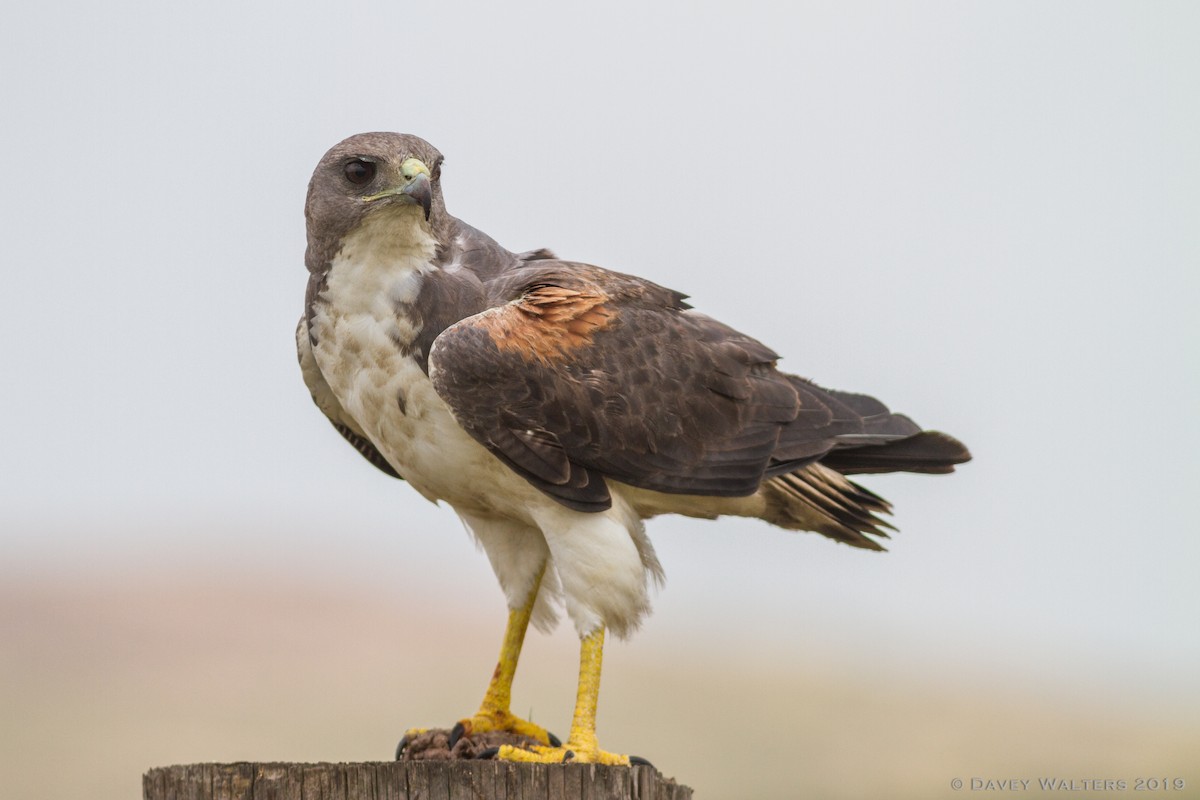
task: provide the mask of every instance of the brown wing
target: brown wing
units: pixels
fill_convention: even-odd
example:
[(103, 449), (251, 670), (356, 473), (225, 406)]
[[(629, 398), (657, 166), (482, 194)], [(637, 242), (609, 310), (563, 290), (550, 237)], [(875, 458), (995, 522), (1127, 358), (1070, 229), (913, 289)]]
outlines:
[(586, 511), (604, 510), (612, 504), (604, 477), (660, 492), (718, 496), (741, 496), (755, 493), (765, 476), (789, 473), (842, 446), (880, 446), (921, 432), (913, 422), (862, 396), (832, 393), (775, 369), (776, 354), (760, 343), (688, 308), (681, 294), (640, 279), (577, 263), (543, 261), (508, 273), (489, 285), (491, 308), (449, 327), (435, 340), (430, 356), (433, 384), (466, 430), (523, 477), (567, 506)]

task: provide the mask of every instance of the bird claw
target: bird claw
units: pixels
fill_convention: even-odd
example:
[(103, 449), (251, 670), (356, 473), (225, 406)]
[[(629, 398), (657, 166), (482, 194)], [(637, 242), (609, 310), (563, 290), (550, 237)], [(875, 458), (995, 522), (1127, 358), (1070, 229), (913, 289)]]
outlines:
[(534, 745), (527, 749), (518, 748), (511, 745), (505, 745), (499, 748), (496, 759), (527, 763), (541, 763), (545, 764), (576, 763), (630, 766), (632, 761), (629, 756), (602, 751), (597, 747), (578, 746), (568, 742), (567, 745), (553, 746)]
[(410, 728), (405, 733), (397, 745), (395, 752), (395, 760), (400, 761), (405, 750), (408, 746), (416, 737), (425, 733), (430, 729), (426, 728)]
[(466, 727), (462, 721), (458, 721), (453, 727), (449, 735), (448, 744), (451, 751), (457, 743), (466, 733)]
[[(411, 728), (406, 731), (395, 749), (395, 761), (403, 760), (410, 747), (421, 737), (428, 739), (428, 733), (436, 734), (432, 744), (435, 750), (443, 747), (451, 752), (453, 758), (493, 758), (496, 754), (498, 747), (489, 747), (477, 752), (477, 748), (487, 743), (487, 739), (471, 741), (472, 736), (493, 732), (513, 734), (528, 745), (539, 746), (561, 747), (562, 743), (558, 737), (535, 724), (517, 717), (506, 711), (481, 712), (459, 721), (450, 729)], [(422, 758), (418, 753), (431, 745), (425, 741), (409, 758)]]
[(452, 729), (449, 742), (451, 748), (464, 736), (495, 731), (511, 733), (533, 739), (545, 745), (560, 746), (562, 742), (555, 735), (538, 725), (518, 717), (505, 710), (478, 713), (472, 717), (461, 720)]

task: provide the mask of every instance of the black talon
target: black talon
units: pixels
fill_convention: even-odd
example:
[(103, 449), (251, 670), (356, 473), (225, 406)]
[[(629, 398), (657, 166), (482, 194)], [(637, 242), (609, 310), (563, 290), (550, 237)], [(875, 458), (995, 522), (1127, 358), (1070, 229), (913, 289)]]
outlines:
[(500, 749), (499, 747), (489, 747), (479, 752), (475, 757), (476, 759), (487, 760), (493, 759), (497, 756)]
[(629, 756), (630, 764), (632, 766), (642, 766), (649, 767), (653, 769), (654, 767), (652, 763), (646, 759), (638, 756)]
[(562, 743), (560, 739), (551, 732), (547, 731), (547, 734), (550, 746), (555, 747), (561, 747)]
[(575, 753), (570, 750), (566, 750), (563, 757), (562, 763), (567, 763), (575, 758)]
[(402, 756), (406, 748), (410, 742), (409, 736), (406, 733), (399, 742), (395, 751), (395, 760), (398, 761), (402, 760)]
[(461, 721), (454, 725), (450, 733), (448, 743), (449, 748), (453, 749), (455, 745), (465, 734), (465, 727)]

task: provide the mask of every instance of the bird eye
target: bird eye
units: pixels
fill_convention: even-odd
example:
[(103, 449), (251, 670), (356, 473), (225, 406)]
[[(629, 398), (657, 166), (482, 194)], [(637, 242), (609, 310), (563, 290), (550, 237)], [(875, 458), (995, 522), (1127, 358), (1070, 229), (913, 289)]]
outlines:
[(355, 159), (346, 163), (343, 169), (345, 177), (352, 183), (356, 185), (364, 185), (370, 182), (376, 176), (376, 165), (372, 162), (361, 159)]

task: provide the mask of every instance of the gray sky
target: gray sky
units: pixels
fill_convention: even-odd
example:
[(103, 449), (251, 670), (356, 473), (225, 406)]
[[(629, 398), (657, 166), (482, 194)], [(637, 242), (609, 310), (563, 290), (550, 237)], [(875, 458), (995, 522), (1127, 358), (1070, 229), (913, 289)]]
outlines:
[(781, 633), (799, 650), (832, 638), (902, 661), (983, 664), (998, 671), (1169, 694), (1197, 705), (1200, 530), (1194, 515), (1200, 446), (1197, 311), (1200, 295), (1200, 7), (1186, 3), (734, 3), (668, 11), (651, 5), (336, 3), (323, 10), (280, 4), (10, 4), (0, 15), (6, 295), (0, 327), (6, 346), (0, 408), (0, 563), (50, 574), (254, 559), (302, 570), (332, 563), (394, 573), (399, 586), (452, 581), (499, 606), (500, 595), (452, 513), (381, 477), (341, 442), (310, 402), (296, 368), (292, 335), (304, 292), (302, 203), (310, 171), (329, 145), (364, 129), (422, 134), (444, 151), (448, 209), (517, 251), (540, 246), (687, 291), (698, 308), (760, 338), (785, 356), (783, 367), (829, 386), (871, 393), (926, 425), (955, 433), (977, 458), (952, 478), (895, 476), (863, 480), (895, 503), (901, 533), (882, 557), (745, 521), (656, 520), (650, 527), (669, 577), (650, 628), (714, 628), (738, 642)]

